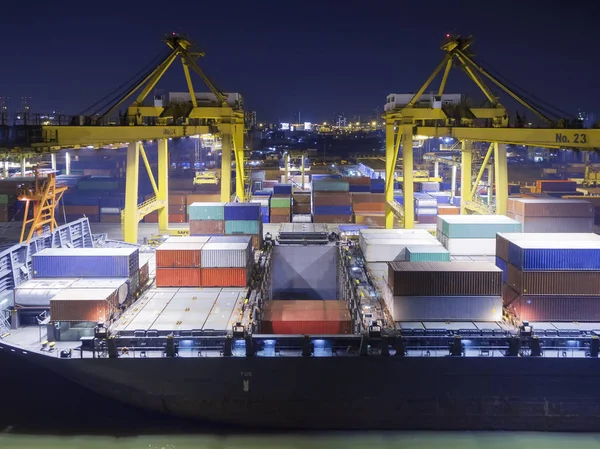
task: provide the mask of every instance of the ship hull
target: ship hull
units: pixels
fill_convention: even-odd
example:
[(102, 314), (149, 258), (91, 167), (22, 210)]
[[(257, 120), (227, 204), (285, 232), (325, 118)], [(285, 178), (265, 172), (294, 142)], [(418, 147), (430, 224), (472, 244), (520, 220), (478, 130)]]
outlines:
[(16, 350), (13, 354), (45, 367), (91, 390), (118, 401), (163, 413), (210, 422), (256, 428), (291, 429), (493, 429), (516, 430), (597, 430), (600, 426), (600, 394), (597, 390), (595, 374), (599, 361), (590, 359), (480, 358), (313, 357), (217, 358), (178, 358), (62, 359)]

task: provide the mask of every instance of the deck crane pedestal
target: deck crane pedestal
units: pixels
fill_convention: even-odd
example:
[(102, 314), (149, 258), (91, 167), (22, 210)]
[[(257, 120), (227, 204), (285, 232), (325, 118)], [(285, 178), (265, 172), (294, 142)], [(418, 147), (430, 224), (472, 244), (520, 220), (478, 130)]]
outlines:
[[(461, 211), (483, 213), (481, 205), (473, 201), (474, 192), (493, 155), (496, 214), (505, 214), (508, 196), (508, 185), (506, 151), (506, 144), (531, 145), (549, 148), (577, 148), (588, 150), (600, 147), (600, 130), (589, 130), (554, 128), (509, 128), (508, 113), (483, 79), (490, 81), (523, 106), (530, 110), (546, 124), (551, 125), (552, 121), (536, 106), (521, 97), (474, 61), (469, 49), (473, 41), (472, 37), (448, 36), (440, 48), (447, 54), (406, 106), (389, 111), (385, 114), (386, 140), (386, 228), (393, 228), (394, 214), (402, 219), (406, 228), (414, 227), (413, 158), (413, 136), (440, 137), (451, 137), (461, 142), (461, 160), (462, 178)], [(486, 107), (473, 107), (463, 104), (453, 107), (441, 104), (450, 70), (455, 62), (486, 96)], [(393, 171), (402, 145), (403, 171), (406, 175), (403, 180), (404, 208), (395, 202), (393, 196)], [(471, 175), (471, 164), (474, 142), (484, 142), (489, 143), (484, 160), (474, 182)], [(425, 106), (419, 104), (420, 99), (443, 68), (443, 74), (439, 88), (431, 103)]]

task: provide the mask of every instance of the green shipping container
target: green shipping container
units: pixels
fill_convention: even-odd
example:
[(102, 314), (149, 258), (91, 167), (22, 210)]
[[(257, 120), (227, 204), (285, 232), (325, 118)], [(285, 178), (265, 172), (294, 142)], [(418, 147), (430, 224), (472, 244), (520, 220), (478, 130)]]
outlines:
[(119, 181), (115, 179), (105, 178), (107, 179), (99, 178), (93, 178), (89, 179), (83, 179), (78, 182), (77, 187), (80, 190), (98, 190), (102, 191), (119, 190)]
[(437, 232), (440, 232), (450, 238), (464, 238), (495, 239), (497, 233), (522, 233), (522, 225), (517, 221), (501, 215), (459, 215), (449, 216), (438, 216)]
[(260, 227), (260, 221), (252, 220), (232, 220), (228, 221), (225, 221), (225, 234), (258, 234)]
[(287, 208), (291, 207), (291, 198), (280, 198), (272, 197), (270, 201), (271, 201), (270, 204), (271, 208)]
[(11, 204), (15, 202), (16, 200), (16, 196), (12, 194), (0, 194), (0, 204)]
[(448, 250), (442, 246), (430, 246), (406, 246), (406, 260), (410, 262), (450, 262), (450, 254)]
[(334, 192), (332, 191), (345, 192), (349, 192), (349, 183), (345, 181), (334, 180), (328, 179), (330, 180), (316, 180), (312, 181), (312, 189), (314, 192), (321, 191), (327, 191)]
[(189, 210), (188, 214), (190, 220), (224, 220), (224, 208), (226, 203), (222, 202), (196, 202), (189, 205)]

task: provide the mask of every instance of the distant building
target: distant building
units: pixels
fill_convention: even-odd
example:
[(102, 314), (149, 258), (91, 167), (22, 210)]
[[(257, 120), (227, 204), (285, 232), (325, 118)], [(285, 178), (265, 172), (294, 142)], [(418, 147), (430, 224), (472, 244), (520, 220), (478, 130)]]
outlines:
[(245, 119), (246, 125), (247, 127), (251, 127), (256, 126), (257, 122), (257, 118), (256, 111), (246, 111), (245, 114)]
[[(421, 96), (415, 105), (422, 107), (440, 107), (445, 105), (458, 104), (463, 100), (462, 94), (444, 94), (440, 97), (432, 93), (428, 93)], [(384, 109), (386, 112), (401, 108), (407, 105), (413, 97), (415, 93), (401, 94), (391, 93), (386, 98), (386, 102)]]
[(596, 117), (594, 113), (590, 113), (583, 111), (579, 110), (578, 112), (577, 119), (581, 124), (583, 128), (592, 128), (596, 122)]
[[(217, 103), (216, 96), (210, 92), (195, 92), (198, 106), (205, 106)], [(168, 103), (187, 103), (191, 102), (191, 96), (189, 92), (168, 92)], [(243, 109), (243, 98), (241, 94), (237, 93), (222, 93), (225, 95), (227, 104), (235, 109)]]

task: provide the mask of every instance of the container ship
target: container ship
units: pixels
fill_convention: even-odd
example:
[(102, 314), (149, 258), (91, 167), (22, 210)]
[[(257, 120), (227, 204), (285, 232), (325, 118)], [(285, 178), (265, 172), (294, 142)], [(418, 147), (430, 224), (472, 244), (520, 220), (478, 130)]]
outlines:
[[(525, 197), (509, 199), (509, 216), (457, 215), (447, 195), (418, 193), (420, 216), (428, 217), (435, 208), (435, 220), (424, 217), (421, 229), (375, 229), (383, 211), (374, 191), (350, 191), (348, 182), (314, 181), (312, 193), (293, 194), (291, 185), (256, 194), (250, 203), (191, 202), (180, 207), (189, 219), (190, 236), (165, 238), (157, 247), (129, 244), (92, 233), (88, 218), (80, 218), (23, 244), (12, 245), (0, 254), (6, 288), (0, 304), (11, 313), (1, 324), (0, 349), (7, 358), (21, 358), (117, 401), (171, 415), (254, 428), (293, 429), (484, 429), (595, 430), (600, 420), (600, 395), (595, 387), (600, 341), (600, 237), (592, 232), (595, 209), (587, 200)], [(308, 216), (311, 222), (294, 222), (297, 215)]]

